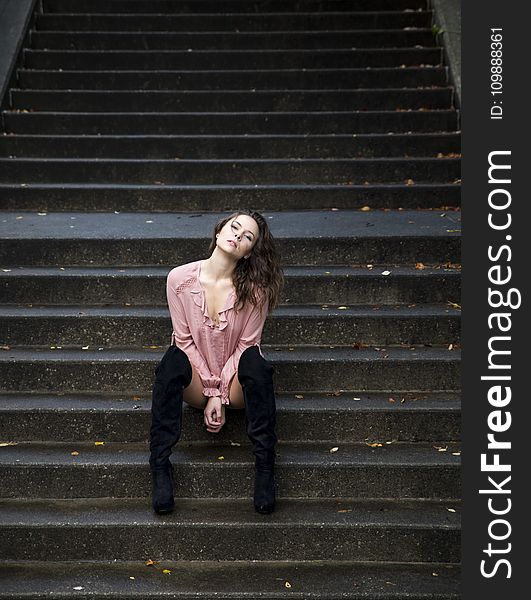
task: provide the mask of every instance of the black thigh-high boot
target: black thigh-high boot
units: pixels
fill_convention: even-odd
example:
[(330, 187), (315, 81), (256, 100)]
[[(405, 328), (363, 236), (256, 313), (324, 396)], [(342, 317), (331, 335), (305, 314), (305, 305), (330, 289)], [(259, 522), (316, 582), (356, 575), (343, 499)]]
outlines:
[(253, 452), (255, 456), (255, 471), (254, 504), (256, 512), (265, 514), (273, 512), (275, 505), (275, 492), (274, 473), (276, 434), (276, 410), (273, 380), (274, 367), (260, 354), (258, 346), (253, 346), (246, 349), (240, 357), (238, 368), (238, 378), (243, 390), (245, 405), (245, 423), (247, 434), (253, 446)]
[(153, 509), (159, 514), (171, 512), (174, 508), (173, 485), (173, 467), (169, 459), (172, 448), (180, 438), (182, 423), (183, 390), (190, 384), (193, 374), (192, 367), (186, 353), (175, 345), (171, 345), (166, 352), (155, 370), (156, 378), (153, 386), (151, 411), (152, 417), (150, 432), (150, 457), (149, 461), (152, 477), (152, 501)]

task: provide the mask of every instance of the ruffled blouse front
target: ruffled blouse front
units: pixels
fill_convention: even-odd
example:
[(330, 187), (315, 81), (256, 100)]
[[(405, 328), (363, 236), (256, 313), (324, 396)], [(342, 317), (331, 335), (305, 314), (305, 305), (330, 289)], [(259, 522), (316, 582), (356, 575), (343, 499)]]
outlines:
[(226, 299), (224, 307), (218, 312), (219, 318), (219, 326), (211, 319), (206, 300), (206, 294), (204, 289), (200, 282), (201, 266), (202, 261), (198, 261), (199, 265), (196, 280), (196, 285), (191, 287), (190, 290), (194, 303), (199, 307), (202, 312), (203, 318), (203, 324), (208, 327), (224, 330), (228, 324), (227, 312), (233, 308), (236, 300), (236, 295), (233, 289), (231, 291)]
[(198, 372), (203, 384), (203, 395), (208, 396), (221, 396), (222, 404), (230, 404), (229, 396), (231, 381), (237, 371), (239, 359), (244, 350), (250, 346), (257, 345), (262, 356), (260, 345), (262, 332), (267, 314), (267, 301), (261, 309), (249, 304), (239, 311), (235, 311), (236, 294), (233, 289), (228, 295), (224, 306), (219, 312), (219, 326), (214, 323), (209, 315), (205, 292), (200, 282), (199, 276), (203, 259), (173, 268), (167, 276), (167, 300), (173, 327), (171, 341), (184, 351)]

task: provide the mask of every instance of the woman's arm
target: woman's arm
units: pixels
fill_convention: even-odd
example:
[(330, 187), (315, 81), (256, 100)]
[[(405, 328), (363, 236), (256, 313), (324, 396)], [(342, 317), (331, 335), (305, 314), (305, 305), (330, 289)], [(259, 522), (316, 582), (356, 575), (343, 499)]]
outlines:
[(206, 361), (196, 345), (191, 334), (188, 323), (185, 316), (185, 312), (181, 297), (175, 290), (179, 282), (174, 269), (168, 274), (166, 289), (168, 306), (171, 318), (173, 329), (171, 342), (175, 341), (179, 348), (183, 350), (187, 355), (191, 363), (196, 367), (204, 387), (203, 392), (204, 396), (220, 396), (220, 387), (221, 378), (211, 373)]

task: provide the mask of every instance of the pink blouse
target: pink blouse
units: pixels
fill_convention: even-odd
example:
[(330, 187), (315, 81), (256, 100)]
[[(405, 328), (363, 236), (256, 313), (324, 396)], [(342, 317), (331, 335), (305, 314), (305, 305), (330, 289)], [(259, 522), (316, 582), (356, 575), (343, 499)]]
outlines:
[(198, 372), (204, 387), (203, 392), (205, 396), (221, 396), (222, 403), (228, 405), (231, 379), (237, 371), (239, 359), (244, 349), (257, 344), (260, 354), (264, 356), (260, 347), (262, 330), (267, 316), (268, 305), (266, 300), (261, 310), (249, 303), (237, 313), (233, 308), (236, 300), (235, 291), (230, 292), (222, 309), (219, 313), (219, 327), (211, 320), (206, 303), (204, 291), (199, 279), (203, 259), (172, 268), (167, 277), (167, 300), (173, 328), (170, 344), (176, 343), (186, 354)]

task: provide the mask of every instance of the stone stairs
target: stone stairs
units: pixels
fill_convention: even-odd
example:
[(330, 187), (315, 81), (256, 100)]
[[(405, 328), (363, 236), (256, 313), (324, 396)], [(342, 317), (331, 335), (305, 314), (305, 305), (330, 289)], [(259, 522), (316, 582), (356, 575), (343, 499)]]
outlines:
[[(42, 0), (0, 123), (0, 279), (4, 292), (0, 309), (0, 479), (0, 600), (49, 598), (138, 599), (176, 598), (275, 599), (456, 600), (460, 585), (460, 132), (443, 53), (432, 32), (433, 14), (424, 0)], [(154, 368), (169, 344), (171, 325), (166, 305), (165, 280), (170, 268), (206, 256), (212, 228), (220, 216), (246, 206), (264, 213), (280, 249), (286, 282), (281, 304), (267, 320), (262, 337), (263, 352), (275, 367), (278, 424), (277, 511), (259, 516), (252, 507), (253, 459), (241, 411), (232, 411), (218, 436), (205, 432), (201, 411), (185, 406), (182, 439), (174, 449), (176, 511), (163, 517), (151, 511), (148, 439)]]

